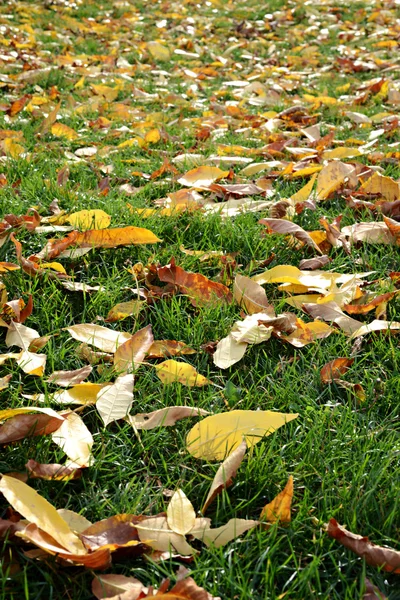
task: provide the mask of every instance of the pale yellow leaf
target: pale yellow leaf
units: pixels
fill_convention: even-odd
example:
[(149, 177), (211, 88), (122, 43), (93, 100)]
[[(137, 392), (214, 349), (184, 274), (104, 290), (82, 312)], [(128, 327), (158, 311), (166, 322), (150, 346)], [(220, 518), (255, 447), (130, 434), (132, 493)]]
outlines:
[(154, 59), (161, 61), (170, 61), (170, 53), (169, 48), (159, 42), (155, 41), (151, 41), (147, 43), (147, 47), (150, 53)]
[(66, 417), (60, 428), (51, 434), (53, 442), (60, 446), (68, 457), (74, 463), (72, 466), (77, 465), (81, 467), (91, 466), (93, 463), (93, 457), (91, 451), (93, 443), (93, 439), (90, 432), (79, 415), (71, 411)]
[(97, 325), (91, 324), (80, 324), (65, 328), (75, 340), (89, 344), (104, 352), (114, 353), (119, 346), (129, 340), (132, 336), (128, 333), (115, 331), (111, 329)]
[(138, 534), (140, 540), (150, 546), (155, 550), (166, 552), (173, 550), (184, 556), (197, 554), (196, 552), (187, 542), (184, 536), (176, 533), (170, 530), (166, 517), (161, 516), (159, 517), (152, 517), (142, 520), (139, 524), (135, 524)]
[(55, 136), (64, 138), (70, 141), (72, 141), (78, 138), (78, 134), (75, 130), (68, 126), (64, 124), (60, 123), (55, 123), (51, 128), (51, 133)]
[(189, 387), (202, 386), (212, 383), (202, 375), (199, 374), (193, 366), (187, 363), (177, 361), (170, 359), (155, 366), (158, 378), (165, 384), (170, 384), (176, 382), (178, 382)]
[(187, 534), (194, 526), (196, 517), (194, 509), (192, 504), (181, 489), (176, 490), (171, 499), (167, 509), (167, 520), (169, 528), (176, 533), (183, 535)]
[(232, 540), (258, 525), (259, 525), (259, 521), (255, 520), (235, 519), (230, 519), (226, 524), (218, 528), (212, 529), (207, 527), (196, 529), (191, 531), (191, 535), (202, 542), (207, 546), (214, 546), (217, 548), (222, 547)]
[(114, 355), (114, 368), (120, 373), (128, 373), (134, 371), (143, 361), (154, 341), (151, 325), (148, 325), (138, 331), (127, 341), (118, 347)]
[(96, 404), (96, 407), (103, 421), (105, 426), (114, 421), (125, 417), (131, 408), (133, 400), (133, 395), (134, 377), (130, 373), (117, 378), (113, 384), (100, 391)]

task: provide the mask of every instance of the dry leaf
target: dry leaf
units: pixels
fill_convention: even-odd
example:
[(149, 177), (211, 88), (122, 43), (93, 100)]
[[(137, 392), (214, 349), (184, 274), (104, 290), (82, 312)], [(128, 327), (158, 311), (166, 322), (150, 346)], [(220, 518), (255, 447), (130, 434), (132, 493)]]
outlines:
[(195, 354), (196, 350), (193, 349), (185, 344), (184, 342), (172, 340), (158, 340), (154, 341), (149, 350), (147, 356), (148, 359), (165, 358), (174, 356), (178, 356)]
[(127, 341), (118, 347), (114, 355), (114, 366), (117, 372), (125, 374), (136, 370), (140, 364), (142, 364), (145, 357), (152, 345), (154, 341), (151, 325), (148, 325), (138, 331)]
[(217, 496), (225, 489), (232, 485), (233, 479), (236, 475), (238, 469), (242, 462), (247, 449), (247, 444), (244, 439), (241, 444), (226, 458), (220, 466), (214, 478), (205, 502), (200, 512), (204, 514), (208, 507)]
[(54, 538), (60, 545), (68, 551), (77, 555), (81, 555), (86, 553), (83, 545), (79, 538), (75, 535), (53, 506), (33, 489), (24, 483), (12, 477), (3, 476), (0, 482), (0, 490), (11, 505), (18, 512), (26, 519)]
[(25, 465), (29, 473), (29, 478), (38, 478), (48, 480), (67, 481), (80, 478), (82, 475), (81, 469), (57, 464), (42, 464), (30, 459)]
[(179, 534), (184, 535), (190, 532), (193, 527), (194, 527), (196, 518), (195, 512), (192, 504), (181, 489), (174, 492), (167, 509), (167, 522), (170, 529)]
[(111, 219), (110, 215), (109, 215), (102, 210), (95, 209), (93, 210), (83, 210), (73, 213), (68, 216), (66, 220), (74, 227), (82, 231), (93, 230), (101, 230), (106, 228), (110, 225)]
[(69, 466), (87, 467), (92, 465), (94, 461), (91, 451), (93, 444), (93, 439), (90, 432), (78, 414), (71, 412), (65, 418), (62, 424), (52, 435), (52, 439), (64, 452), (72, 462)]
[(224, 171), (217, 167), (207, 166), (201, 166), (188, 171), (185, 175), (178, 179), (179, 184), (200, 189), (206, 189), (216, 181), (229, 175), (229, 171)]
[(274, 233), (280, 233), (285, 234), (292, 235), (308, 246), (313, 247), (319, 254), (323, 254), (321, 250), (310, 235), (302, 227), (284, 219), (273, 219), (269, 218), (267, 219), (261, 219), (258, 223), (265, 225)]
[(265, 290), (258, 284), (251, 279), (240, 275), (236, 275), (233, 287), (233, 293), (235, 301), (241, 306), (245, 308), (249, 314), (260, 313), (264, 313), (272, 317), (275, 317), (275, 312), (273, 306), (268, 301)]
[(346, 315), (340, 308), (336, 302), (328, 302), (323, 304), (304, 304), (303, 309), (314, 318), (320, 318), (326, 321), (331, 321), (335, 323), (348, 335), (354, 334), (362, 325), (362, 323)]
[(218, 528), (213, 529), (209, 528), (201, 528), (190, 531), (190, 535), (203, 542), (207, 546), (214, 546), (217, 548), (222, 547), (232, 540), (258, 525), (261, 522), (254, 520), (236, 519), (231, 519), (224, 525)]
[(170, 359), (155, 366), (157, 375), (164, 385), (178, 382), (189, 387), (196, 387), (210, 384), (211, 382), (202, 375), (199, 374), (193, 366), (187, 363), (177, 361)]
[(252, 447), (264, 437), (269, 435), (288, 422), (298, 417), (298, 414), (287, 414), (269, 411), (234, 410), (229, 412), (216, 414), (205, 418), (194, 426), (187, 436), (186, 441), (187, 449), (193, 456), (207, 460), (223, 460), (241, 445), (244, 438), (248, 447)]
[(160, 516), (143, 519), (139, 524), (135, 524), (140, 540), (147, 545), (158, 551), (167, 552), (171, 550), (171, 548), (183, 556), (190, 556), (195, 554), (196, 552), (187, 542), (185, 537), (172, 531), (169, 527), (166, 516)]
[(183, 406), (173, 406), (171, 407), (167, 407), (148, 413), (141, 413), (133, 416), (129, 414), (126, 419), (136, 430), (150, 430), (162, 426), (173, 426), (178, 421), (184, 418), (204, 416), (210, 413), (202, 409)]
[(51, 126), (51, 133), (55, 136), (64, 138), (68, 140), (68, 141), (72, 141), (78, 138), (79, 136), (77, 132), (75, 130), (68, 126), (64, 124), (60, 123), (55, 123), (55, 124)]
[(143, 598), (143, 594), (147, 594), (148, 589), (136, 578), (115, 574), (102, 574), (97, 576), (93, 579), (91, 588), (93, 594), (98, 600), (102, 600), (108, 598), (114, 598), (114, 600), (134, 600), (140, 596)]
[(102, 419), (105, 426), (114, 421), (125, 417), (131, 408), (133, 400), (133, 396), (134, 376), (130, 374), (126, 374), (118, 377), (112, 385), (107, 386), (99, 392), (96, 403), (96, 407)]
[(264, 519), (269, 523), (274, 523), (278, 521), (282, 523), (290, 523), (291, 519), (291, 507), (293, 496), (293, 476), (290, 476), (284, 489), (268, 504), (264, 507), (260, 515), (260, 519)]
[(65, 387), (73, 386), (80, 383), (89, 376), (92, 371), (92, 367), (89, 365), (72, 371), (56, 371), (51, 374), (47, 380), (48, 383), (51, 383)]
[(365, 325), (361, 325), (359, 328), (352, 332), (350, 339), (354, 339), (368, 334), (374, 332), (384, 331), (387, 332), (395, 332), (400, 330), (400, 322), (380, 320), (376, 319), (370, 323)]
[(368, 538), (351, 532), (347, 530), (332, 518), (327, 524), (326, 529), (329, 536), (335, 539), (347, 548), (351, 550), (364, 559), (368, 565), (380, 568), (387, 572), (400, 574), (400, 552), (393, 549), (375, 545)]
[(123, 332), (118, 332), (108, 328), (92, 324), (80, 324), (65, 328), (75, 340), (94, 346), (104, 352), (108, 352), (112, 353), (116, 352), (118, 346), (126, 342), (132, 337), (131, 334)]
[(320, 377), (322, 382), (326, 384), (338, 379), (349, 370), (350, 366), (354, 363), (354, 359), (344, 358), (337, 358), (323, 365), (320, 371)]
[(145, 303), (144, 301), (137, 300), (133, 300), (127, 302), (119, 303), (112, 308), (107, 315), (105, 319), (106, 322), (115, 322), (126, 318), (131, 316), (135, 318), (138, 317), (140, 311)]
[[(335, 191), (341, 186), (350, 178), (354, 179), (355, 168), (351, 165), (338, 161), (331, 161), (319, 173), (317, 183), (316, 196), (317, 194), (317, 200), (325, 200)], [(356, 183), (357, 179), (353, 182)]]
[(74, 244), (82, 248), (88, 247), (93, 248), (112, 248), (124, 245), (147, 244), (157, 243), (161, 241), (157, 236), (148, 229), (131, 226), (120, 228), (116, 228), (100, 230), (96, 229), (89, 230), (77, 234)]

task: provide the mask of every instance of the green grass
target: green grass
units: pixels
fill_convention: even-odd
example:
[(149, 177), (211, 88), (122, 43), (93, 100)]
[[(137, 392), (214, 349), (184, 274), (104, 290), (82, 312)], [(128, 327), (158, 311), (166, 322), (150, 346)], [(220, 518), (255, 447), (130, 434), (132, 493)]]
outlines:
[[(254, 264), (276, 254), (270, 265), (297, 264), (311, 253), (291, 247), (282, 236), (263, 235), (266, 229), (257, 222), (268, 213), (246, 214), (227, 220), (198, 213), (145, 220), (129, 211), (126, 203), (145, 208), (181, 187), (169, 173), (154, 182), (131, 172), (151, 173), (183, 151), (214, 155), (220, 143), (259, 148), (273, 141), (263, 127), (265, 113), (301, 103), (321, 122), (324, 135), (328, 125), (336, 126), (336, 139), (356, 138), (365, 142), (373, 128), (347, 127), (346, 109), (372, 115), (382, 112), (398, 113), (398, 108), (371, 96), (361, 105), (348, 103), (313, 108), (302, 95), (342, 97), (337, 88), (349, 82), (354, 96), (358, 86), (382, 75), (377, 71), (344, 73), (339, 69), (319, 72), (326, 63), (334, 65), (340, 43), (366, 60), (396, 60), (389, 50), (373, 47), (380, 21), (371, 17), (383, 2), (326, 2), (316, 5), (278, 0), (261, 7), (257, 2), (195, 4), (170, 5), (129, 2), (84, 2), (68, 9), (61, 2), (33, 5), (31, 24), (37, 35), (31, 50), (43, 66), (57, 66), (60, 56), (85, 54), (89, 67), (67, 67), (39, 75), (38, 81), (3, 86), (3, 105), (27, 93), (45, 97), (55, 85), (61, 97), (60, 121), (80, 132), (78, 140), (68, 141), (47, 133), (38, 136), (43, 114), (24, 110), (12, 119), (0, 112), (0, 129), (22, 130), (28, 156), (2, 162), (0, 170), (8, 180), (0, 190), (0, 214), (23, 214), (34, 205), (44, 217), (54, 197), (66, 212), (99, 207), (112, 216), (112, 226), (146, 226), (163, 240), (161, 244), (92, 251), (79, 260), (61, 260), (72, 280), (103, 286), (106, 291), (89, 294), (67, 291), (50, 276), (35, 279), (20, 271), (2, 275), (10, 299), (34, 295), (34, 311), (25, 324), (44, 335), (54, 334), (43, 350), (47, 355), (46, 376), (55, 370), (80, 368), (84, 364), (75, 353), (77, 345), (63, 328), (83, 322), (100, 324), (115, 303), (131, 300), (135, 281), (127, 269), (137, 262), (167, 264), (173, 256), (180, 267), (216, 279), (222, 267), (218, 260), (203, 262), (179, 249), (236, 252), (236, 272), (250, 276), (258, 272)], [(400, 599), (396, 576), (374, 569), (326, 535), (323, 524), (332, 517), (376, 543), (399, 548), (399, 482), (400, 430), (398, 402), (400, 353), (396, 336), (376, 334), (365, 337), (345, 380), (364, 386), (365, 402), (335, 384), (322, 385), (319, 372), (326, 362), (351, 353), (351, 343), (341, 331), (299, 350), (274, 339), (250, 348), (241, 362), (222, 372), (201, 345), (224, 338), (242, 312), (237, 305), (194, 308), (186, 297), (179, 295), (147, 305), (138, 316), (107, 326), (132, 333), (150, 323), (156, 339), (183, 340), (198, 352), (183, 359), (216, 384), (199, 388), (162, 385), (151, 366), (141, 366), (136, 377), (132, 415), (174, 405), (196, 406), (216, 413), (234, 409), (269, 410), (299, 413), (299, 418), (257, 444), (242, 464), (231, 488), (217, 499), (207, 512), (217, 527), (233, 517), (257, 519), (263, 506), (283, 488), (290, 474), (295, 478), (292, 523), (286, 528), (275, 525), (269, 530), (256, 529), (219, 549), (203, 547), (189, 567), (196, 583), (220, 598), (361, 600), (365, 575), (392, 600)], [(181, 488), (199, 510), (219, 465), (196, 460), (185, 450), (185, 437), (194, 422), (183, 421), (172, 427), (140, 432), (140, 441), (126, 422), (116, 422), (104, 429), (95, 407), (87, 407), (81, 415), (94, 438), (95, 465), (85, 470), (81, 480), (65, 482), (30, 480), (29, 484), (58, 508), (72, 509), (94, 522), (122, 512), (152, 515), (165, 510), (170, 498), (162, 492)], [(2, 539), (4, 558), (11, 552), (21, 569), (12, 574), (6, 558), (1, 573), (1, 600), (90, 599), (93, 573), (82, 568), (61, 568), (53, 559), (40, 563), (24, 555), (25, 546)], [(333, 247), (328, 269), (348, 273), (376, 270), (374, 292), (393, 289), (388, 273), (399, 270), (397, 247), (364, 245), (347, 254)], [(284, 87), (278, 104), (258, 106), (243, 102), (244, 119), (226, 119), (227, 129), (221, 137), (197, 141), (196, 132), (208, 119), (213, 130), (223, 126), (225, 102), (235, 100), (237, 90), (223, 83), (257, 75), (268, 89), (274, 81)], [(66, 455), (46, 436), (3, 446), (0, 472), (22, 471), (29, 458), (44, 463), (63, 463)], [(57, 408), (50, 398), (53, 387), (42, 378), (25, 375), (13, 362), (3, 364), (0, 376), (13, 374), (9, 388), (0, 392), (1, 409), (31, 404), (22, 394), (48, 393), (48, 405)], [(157, 588), (164, 577), (174, 578), (180, 562), (172, 559), (162, 563), (140, 558), (114, 563), (108, 572), (134, 576)], [(342, 225), (375, 218), (369, 212), (356, 215), (339, 195), (294, 218), (306, 230), (320, 229), (318, 218), (343, 215)], [(94, 110), (89, 104), (93, 82), (112, 86), (121, 80), (124, 84), (117, 101), (132, 110), (130, 118), (116, 116), (112, 102)], [(166, 129), (167, 139), (146, 148), (116, 146), (138, 135), (135, 126), (145, 123)], [(195, 59), (172, 53), (170, 62), (159, 62), (150, 58), (143, 42), (157, 39), (201, 55)], [(33, 4), (23, 1), (12, 15), (9, 5), (0, 6), (0, 24), (7, 23), (26, 41), (28, 32), (22, 26)], [(26, 257), (39, 251), (50, 236), (17, 230)], [(220, 55), (228, 57), (228, 65), (217, 68), (218, 76), (195, 80), (181, 70), (213, 66)], [(309, 180), (274, 179), (275, 199), (288, 198)], [(286, 78), (287, 56), (299, 56), (311, 44), (319, 44), (314, 63), (293, 64)], [(98, 155), (75, 163), (64, 154), (85, 146), (98, 146)], [(103, 165), (113, 165), (110, 193), (103, 197), (97, 192)], [(89, 27), (110, 18), (110, 27), (83, 33), (69, 21), (63, 30), (65, 16)], [(399, 132), (380, 137), (373, 150), (390, 152)], [(278, 312), (288, 309), (275, 285), (265, 289)], [(15, 261), (15, 246), (9, 241), (0, 246), (0, 261)], [(69, 161), (70, 177), (65, 187), (57, 187), (57, 172)], [(91, 382), (104, 382), (113, 376), (112, 371), (92, 369)], [(388, 319), (399, 320), (400, 300), (396, 297), (388, 304)], [(399, 165), (383, 161), (384, 174), (399, 178)], [(113, 121), (108, 131), (91, 126), (100, 115)], [(98, 60), (97, 55), (127, 59), (129, 67)], [(123, 182), (140, 188), (136, 195), (126, 196), (118, 190)], [(21, 73), (22, 59), (5, 65), (7, 74)], [(317, 41), (321, 28), (334, 24), (327, 41)], [(342, 31), (361, 32), (346, 42), (336, 36)], [(235, 183), (249, 181), (234, 167)], [(0, 335), (0, 351), (7, 352), (4, 332)], [(385, 15), (394, 28), (395, 8)], [(1, 516), (6, 516), (7, 501), (0, 499)], [(86, 80), (82, 89), (74, 87), (83, 74)], [(58, 57), (43, 53), (57, 46)], [(170, 72), (164, 81), (154, 70)], [(258, 115), (261, 124), (253, 128), (251, 119)], [(257, 61), (241, 57), (249, 51)], [(165, 17), (169, 27), (156, 26)], [(368, 154), (358, 160), (370, 165)], [(0, 40), (2, 53), (10, 48)], [(296, 160), (286, 153), (283, 160)], [(320, 25), (310, 28), (314, 18)], [(390, 70), (385, 77), (396, 79)]]

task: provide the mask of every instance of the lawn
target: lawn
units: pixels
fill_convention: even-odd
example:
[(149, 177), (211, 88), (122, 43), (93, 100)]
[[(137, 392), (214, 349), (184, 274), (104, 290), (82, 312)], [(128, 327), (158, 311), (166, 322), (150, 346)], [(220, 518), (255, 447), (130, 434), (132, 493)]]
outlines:
[[(105, 572), (138, 578), (144, 585), (158, 588), (165, 577), (175, 581), (179, 565), (185, 565), (198, 586), (223, 599), (364, 599), (366, 577), (391, 600), (400, 599), (398, 575), (374, 567), (327, 535), (325, 525), (332, 517), (349, 530), (369, 537), (374, 543), (400, 550), (399, 337), (387, 327), (400, 320), (397, 292), (371, 310), (349, 315), (364, 325), (378, 319), (389, 322), (385, 330), (353, 338), (330, 319), (331, 335), (315, 340), (305, 325), (304, 343), (292, 345), (277, 335), (260, 344), (250, 344), (242, 360), (223, 370), (214, 363), (215, 347), (247, 313), (238, 300), (195, 302), (189, 288), (161, 290), (156, 268), (172, 263), (233, 289), (236, 274), (252, 278), (280, 265), (299, 267), (300, 261), (327, 254), (330, 260), (319, 270), (352, 275), (370, 273), (352, 286), (347, 304), (360, 304), (397, 290), (399, 275), (398, 231), (394, 230), (400, 215), (399, 58), (398, 2), (325, 0), (318, 3), (288, 0), (222, 2), (111, 0), (8, 2), (0, 5), (0, 219), (0, 260), (24, 267), (0, 273), (8, 300), (33, 298), (33, 309), (24, 324), (49, 340), (39, 352), (48, 356), (43, 376), (27, 373), (13, 360), (1, 360), (1, 410), (40, 405), (59, 411), (76, 410), (93, 437), (93, 464), (83, 469), (81, 479), (63, 481), (29, 478), (26, 483), (57, 508), (75, 511), (93, 523), (119, 514), (156, 515), (166, 510), (173, 492), (180, 488), (199, 511), (221, 462), (196, 459), (186, 448), (186, 436), (199, 418), (182, 419), (173, 426), (137, 431), (123, 418), (105, 425), (95, 404), (60, 406), (53, 396), (59, 388), (47, 380), (54, 371), (78, 369), (89, 364), (66, 328), (87, 322), (131, 335), (150, 324), (155, 340), (181, 340), (195, 352), (173, 358), (189, 364), (210, 381), (208, 385), (163, 384), (155, 367), (168, 357), (146, 360), (136, 369), (131, 416), (173, 406), (196, 407), (214, 414), (237, 410), (295, 412), (299, 417), (249, 448), (232, 485), (215, 499), (206, 513), (216, 528), (233, 518), (255, 519), (293, 475), (294, 492), (290, 522), (255, 528), (221, 547), (193, 542), (199, 552), (187, 563), (174, 556), (159, 562), (152, 555), (116, 558)], [(38, 561), (19, 538), (2, 538), (1, 599), (90, 599), (94, 570), (80, 566), (60, 566), (53, 555)], [(150, 229), (161, 242), (90, 248), (83, 256), (54, 257), (52, 267), (32, 258), (40, 273), (32, 273), (19, 255), (11, 234), (22, 244), (22, 257), (35, 257), (51, 239), (63, 239), (70, 231), (48, 227), (69, 227), (69, 214), (99, 208), (111, 217), (110, 228), (136, 227)], [(2, 446), (0, 473), (24, 474), (29, 459), (45, 464), (66, 464), (69, 460), (50, 435), (28, 436)], [(278, 288), (278, 282), (262, 284), (276, 315), (288, 311), (308, 324), (314, 318), (286, 302), (294, 293), (328, 295), (328, 290)], [(339, 230), (363, 222), (380, 223), (388, 216), (392, 229), (384, 232), (388, 240), (357, 240)], [(270, 218), (294, 223), (313, 235), (311, 242), (276, 233), (258, 221)], [(202, 164), (225, 171), (210, 184), (188, 186), (179, 179)], [(321, 378), (321, 367), (339, 357), (355, 359), (345, 374), (327, 384)], [(104, 320), (116, 304), (136, 300), (138, 288), (143, 289), (136, 313), (112, 322)], [(99, 361), (86, 381), (99, 384), (116, 380), (113, 363)], [(329, 180), (327, 193), (318, 193), (323, 168), (335, 162), (353, 175)], [(1, 354), (21, 351), (5, 344), (13, 309), (2, 307)], [(191, 202), (165, 211), (167, 195), (189, 189)], [(314, 166), (315, 184), (301, 201), (289, 200), (309, 183), (314, 172), (295, 173)], [(93, 291), (70, 291), (65, 281), (99, 287)], [(229, 190), (234, 184), (256, 184), (258, 193)], [(1, 495), (1, 518), (10, 518), (10, 503)], [(223, 202), (230, 200), (236, 209), (221, 211)], [(375, 172), (379, 189), (367, 185)], [(40, 221), (12, 218), (37, 214)], [(330, 290), (339, 303), (340, 287)], [(58, 277), (61, 264), (69, 279)]]

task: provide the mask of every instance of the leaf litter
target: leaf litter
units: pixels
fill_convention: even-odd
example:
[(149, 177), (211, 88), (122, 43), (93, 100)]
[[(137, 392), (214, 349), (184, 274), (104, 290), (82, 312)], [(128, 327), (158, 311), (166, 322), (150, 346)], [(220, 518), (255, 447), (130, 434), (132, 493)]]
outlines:
[[(0, 324), (6, 347), (19, 351), (0, 354), (1, 390), (6, 391), (0, 418), (0, 442), (6, 446), (49, 437), (66, 456), (66, 465), (27, 460), (27, 473), (51, 486), (62, 480), (73, 498), (73, 480), (97, 468), (96, 436), (129, 423), (138, 439), (161, 427), (185, 427), (186, 418), (201, 418), (185, 436), (188, 453), (207, 462), (222, 459), (200, 513), (232, 485), (247, 450), (246, 464), (254, 462), (255, 445), (294, 418), (304, 427), (305, 414), (277, 412), (286, 405), (277, 398), (272, 410), (244, 410), (239, 392), (233, 405), (225, 399), (225, 413), (215, 399), (205, 409), (197, 405), (203, 389), (214, 395), (228, 381), (226, 369), (279, 348), (280, 359), (296, 360), (308, 345), (324, 348), (328, 337), (342, 340), (342, 353), (316, 368), (327, 391), (341, 386), (363, 404), (369, 396), (361, 384), (342, 379), (356, 362), (349, 349), (374, 338), (394, 345), (400, 324), (395, 318), (398, 278), (393, 266), (372, 271), (365, 256), (383, 246), (394, 252), (400, 242), (400, 182), (397, 168), (400, 90), (396, 74), (398, 37), (394, 2), (359, 5), (352, 18), (350, 8), (282, 2), (263, 16), (251, 2), (246, 13), (231, 3), (208, 2), (195, 13), (184, 3), (154, 6), (154, 19), (132, 0), (108, 10), (88, 1), (89, 18), (79, 3), (51, 2), (42, 7), (22, 2), (11, 16), (8, 5), (1, 6), (2, 121), (0, 132), (0, 190), (13, 213), (3, 213), (0, 225)], [(115, 515), (91, 525), (81, 514), (55, 507), (17, 477), (2, 475), (0, 490), (19, 516), (1, 528), (37, 547), (26, 552), (34, 559), (53, 554), (63, 564), (103, 570), (123, 547), (136, 555), (193, 557), (199, 552), (196, 540), (219, 548), (261, 523), (257, 520), (234, 517), (218, 527), (196, 512), (183, 490), (176, 486), (166, 512), (158, 515)], [(149, 597), (212, 598), (189, 577), (161, 583), (158, 592), (134, 579), (110, 574), (95, 578), (92, 592), (98, 597)], [(254, 218), (258, 228), (250, 256), (221, 238), (220, 250), (204, 247), (201, 237), (185, 240), (192, 223), (215, 219), (239, 228), (242, 218)], [(115, 302), (89, 322), (76, 316), (53, 328), (44, 316), (40, 294), (49, 299), (58, 291), (73, 302), (102, 306), (109, 291), (104, 279), (120, 287)], [(375, 545), (330, 520), (327, 533), (376, 567), (397, 574), (396, 550)], [(213, 339), (182, 334), (165, 322), (165, 335), (154, 328), (156, 312), (178, 307), (179, 323), (187, 322), (187, 332), (210, 311), (220, 314), (223, 327), (213, 325)], [(289, 524), (298, 473), (261, 512), (261, 522)], [(27, 206), (25, 181), (31, 177), (37, 160), (49, 156), (56, 169), (44, 175), (45, 198)], [(121, 259), (117, 272), (99, 281), (92, 276), (100, 259), (106, 267), (112, 252)], [(157, 384), (160, 398), (144, 408), (141, 385), (148, 378)], [(79, 406), (74, 411), (22, 405), (22, 397), (30, 402)], [(63, 358), (54, 359), (51, 348), (69, 333)], [(176, 395), (186, 405), (163, 405), (168, 394)], [(264, 241), (273, 251), (271, 260), (259, 252)], [(98, 432), (89, 417), (91, 405), (97, 409)], [(21, 383), (16, 398), (13, 360)], [(381, 592), (368, 581), (367, 592), (379, 597)], [(121, 273), (132, 278), (121, 285)], [(176, 237), (183, 258), (173, 246)], [(359, 35), (366, 46), (354, 44)], [(119, 210), (111, 208), (118, 195)]]

